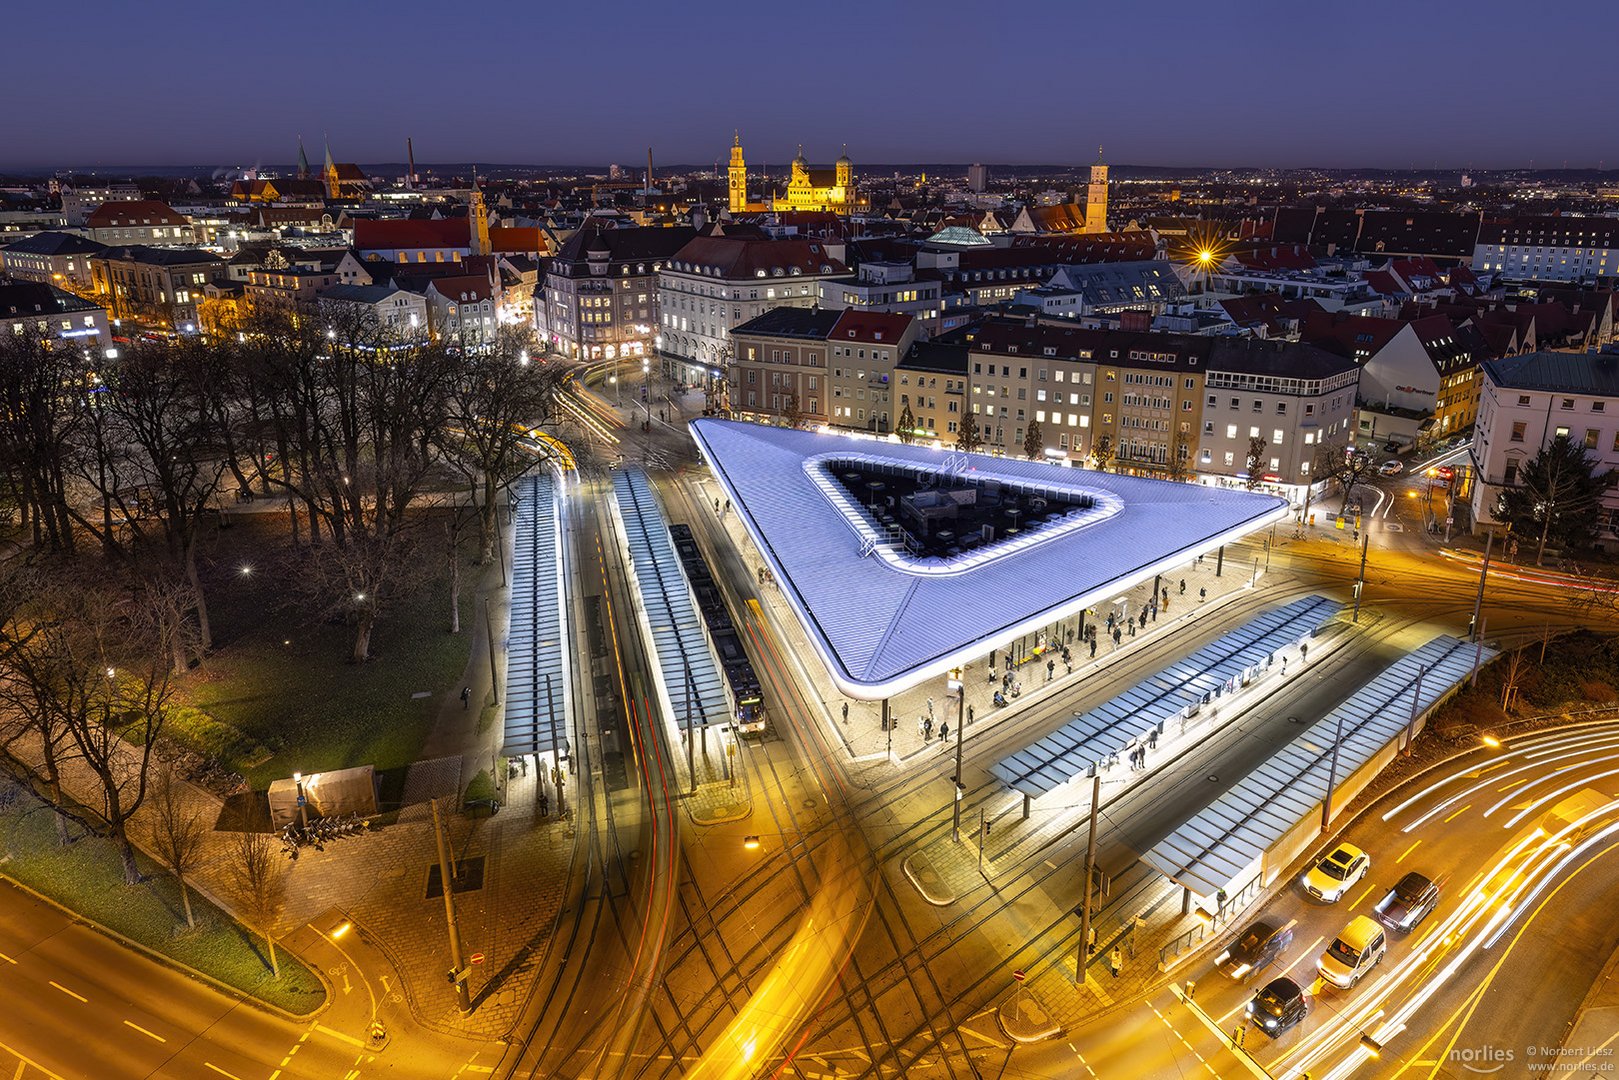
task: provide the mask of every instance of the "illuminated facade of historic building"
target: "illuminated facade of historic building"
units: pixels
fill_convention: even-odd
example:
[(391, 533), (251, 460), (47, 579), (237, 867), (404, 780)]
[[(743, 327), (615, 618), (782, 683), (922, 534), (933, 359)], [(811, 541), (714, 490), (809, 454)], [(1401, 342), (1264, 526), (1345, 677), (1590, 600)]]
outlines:
[(1108, 187), (1108, 166), (1102, 162), (1102, 148), (1099, 146), (1097, 162), (1091, 166), (1083, 231), (1090, 234), (1106, 233), (1108, 229), (1106, 220)]
[(844, 151), (831, 170), (812, 170), (805, 159), (800, 145), (798, 154), (792, 161), (787, 186), (773, 198), (773, 209), (780, 210), (832, 212), (842, 214), (852, 213), (861, 206), (854, 183), (852, 162)]

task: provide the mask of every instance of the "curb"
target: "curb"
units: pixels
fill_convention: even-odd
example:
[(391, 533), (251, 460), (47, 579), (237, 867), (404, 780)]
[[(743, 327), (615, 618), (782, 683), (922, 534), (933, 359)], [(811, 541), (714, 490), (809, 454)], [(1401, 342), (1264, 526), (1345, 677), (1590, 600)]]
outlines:
[[(0, 873), (0, 879), (33, 898), (63, 913), (74, 923), (84, 926), (119, 944), (177, 972), (200, 982), (242, 1004), (249, 1004), (290, 1022), (301, 1024), (321, 1016), (331, 1007), (335, 990), (323, 971), (299, 957), (300, 962), (318, 978), (326, 994), (320, 1006), (310, 1013), (298, 1014), (257, 997), (86, 917), (8, 875)], [(192, 887), (214, 904), (213, 898)], [(220, 912), (235, 922), (227, 909)], [(283, 944), (280, 948), (293, 953)]]
[[(937, 907), (949, 907), (959, 898), (950, 892), (930, 862), (921, 871), (912, 866), (912, 862), (920, 856), (925, 856), (924, 852), (918, 851), (906, 857), (901, 864), (904, 873), (926, 902)], [(936, 890), (933, 886), (935, 882), (941, 887)]]
[[(996, 1008), (997, 1023), (1008, 1038), (1019, 1044), (1031, 1044), (1056, 1038), (1063, 1033), (1063, 1028), (1033, 997), (1031, 992), (1023, 991), (1019, 988)], [(1013, 1030), (1007, 1011), (1008, 1006), (1019, 1002), (1017, 1019), (1022, 1020), (1021, 1014), (1032, 1011), (1037, 1015), (1028, 1022), (1039, 1030), (1025, 1032)]]

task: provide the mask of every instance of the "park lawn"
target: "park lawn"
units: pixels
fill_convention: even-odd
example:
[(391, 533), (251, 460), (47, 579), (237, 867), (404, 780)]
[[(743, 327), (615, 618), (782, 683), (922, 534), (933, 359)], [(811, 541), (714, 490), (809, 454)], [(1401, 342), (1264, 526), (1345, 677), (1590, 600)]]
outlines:
[(442, 694), (457, 690), (469, 657), (474, 617), (473, 588), (481, 571), (473, 561), (475, 542), (465, 543), (460, 634), (449, 634), (449, 574), (439, 547), (428, 543), (421, 557), (439, 560), (408, 593), (396, 594), (373, 631), (368, 664), (349, 663), (354, 631), (350, 626), (314, 620), (289, 603), (277, 581), (287, 545), (287, 519), (279, 515), (239, 515), (234, 525), (211, 538), (205, 582), (216, 647), (203, 664), (181, 682), (179, 703), (202, 710), (242, 734), (237, 745), (257, 750), (225, 755), (225, 765), (246, 775), (256, 789), (295, 771), (314, 772), (370, 764), (383, 771), (415, 761), (436, 716)]
[(134, 887), (124, 884), (118, 852), (111, 842), (88, 833), (76, 822), (69, 826), (76, 840), (65, 848), (58, 844), (53, 810), (10, 780), (0, 779), (0, 791), (16, 794), (14, 800), (0, 810), (0, 855), (4, 855), (3, 873), (82, 917), (247, 994), (298, 1015), (308, 1015), (323, 1005), (325, 993), (321, 980), (284, 949), (277, 949), (281, 978), (272, 976), (263, 940), (250, 934), (193, 889), (190, 894), (197, 928), (186, 928), (177, 881), (143, 856), (137, 858), (145, 880)]

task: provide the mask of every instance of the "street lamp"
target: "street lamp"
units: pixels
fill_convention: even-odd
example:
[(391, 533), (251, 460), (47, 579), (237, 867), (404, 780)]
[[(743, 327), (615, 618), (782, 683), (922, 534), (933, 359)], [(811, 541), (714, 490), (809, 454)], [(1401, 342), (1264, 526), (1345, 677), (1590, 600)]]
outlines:
[(296, 797), (300, 828), (301, 832), (308, 833), (306, 798), (302, 780), (302, 773), (294, 771), (293, 778), (295, 783)]

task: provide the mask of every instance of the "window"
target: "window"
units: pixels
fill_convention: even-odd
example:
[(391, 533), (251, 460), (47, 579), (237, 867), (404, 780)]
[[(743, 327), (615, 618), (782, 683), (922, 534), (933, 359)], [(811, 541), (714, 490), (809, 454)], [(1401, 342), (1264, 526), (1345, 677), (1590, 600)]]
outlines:
[(1523, 422), (1515, 422), (1512, 426), (1510, 441), (1520, 443), (1525, 441), (1525, 436), (1526, 424)]
[(1518, 462), (1514, 461), (1506, 462), (1503, 481), (1506, 486), (1511, 486), (1515, 484), (1518, 470)]
[(1591, 405), (1591, 411), (1596, 412), (1604, 412), (1605, 401), (1593, 401)]
[(1237, 426), (1234, 424), (1228, 424), (1226, 430), (1226, 437), (1229, 439), (1233, 439), (1237, 437)]
[(1217, 395), (1209, 395), (1207, 399), (1207, 405), (1209, 408), (1213, 408), (1217, 407)]
[(1284, 433), (1283, 429), (1275, 429), (1273, 433), (1273, 437), (1271, 445), (1274, 447), (1281, 446), (1284, 440)]
[(1560, 409), (1565, 410), (1572, 410), (1574, 407), (1574, 399), (1570, 398), (1564, 398), (1560, 400)]
[(1554, 437), (1559, 438), (1567, 438), (1570, 434), (1570, 429), (1565, 426), (1560, 426), (1555, 429)]
[(1213, 421), (1205, 421), (1203, 430), (1203, 434), (1211, 436), (1214, 434), (1214, 425)]
[(1277, 402), (1276, 413), (1278, 416), (1285, 415), (1287, 410), (1285, 402)]
[(1260, 430), (1256, 425), (1249, 428), (1249, 438), (1256, 438), (1260, 436)]
[(1234, 453), (1230, 451), (1224, 452), (1224, 465), (1231, 466), (1234, 464)]
[(1599, 433), (1597, 429), (1587, 429), (1585, 433), (1584, 445), (1586, 449), (1595, 450), (1598, 446)]

